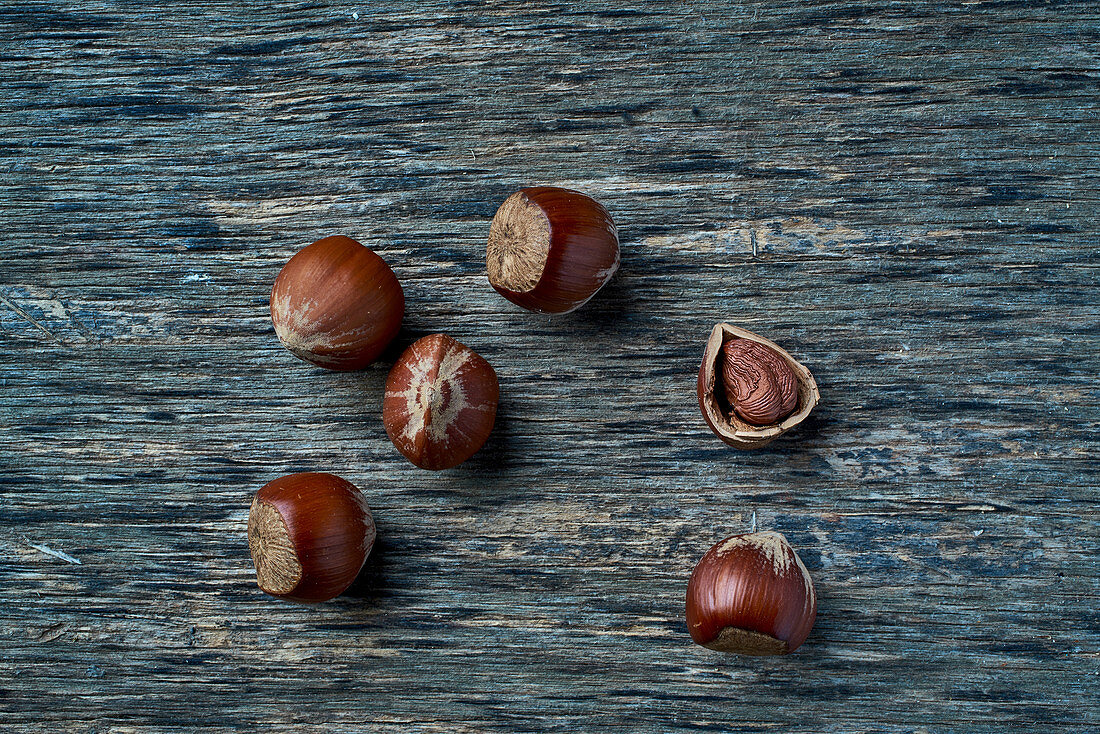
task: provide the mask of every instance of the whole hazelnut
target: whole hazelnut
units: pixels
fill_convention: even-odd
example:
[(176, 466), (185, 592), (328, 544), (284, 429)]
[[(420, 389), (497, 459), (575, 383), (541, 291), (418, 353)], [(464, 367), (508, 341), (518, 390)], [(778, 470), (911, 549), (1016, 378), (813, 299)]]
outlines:
[(809, 370), (772, 341), (741, 328), (727, 324), (717, 324), (713, 329), (706, 345), (697, 380), (697, 394), (701, 412), (710, 429), (729, 445), (744, 449), (762, 448), (804, 420), (821, 399), (817, 384)]
[(804, 642), (816, 619), (816, 594), (808, 571), (784, 536), (775, 532), (761, 532), (731, 536), (716, 544), (702, 558), (692, 573), (687, 592), (686, 615), (689, 632), (695, 643), (714, 650), (751, 655), (779, 655), (792, 652)]
[(494, 424), (499, 395), (498, 381), (492, 366), (477, 353), (447, 335), (434, 334), (419, 339), (400, 356), (388, 375), (383, 403), (383, 421), (387, 434), (400, 452), (416, 466), (431, 470), (448, 469), (462, 463), (479, 450), (488, 438)]
[(271, 317), (277, 335), (286, 348), (301, 359), (331, 370), (354, 370), (363, 368), (375, 360), (398, 333), (404, 313), (404, 295), (396, 276), (384, 260), (368, 248), (345, 236), (330, 236), (313, 243), (295, 254), (282, 269), (275, 281), (270, 298)]
[(610, 279), (618, 269), (620, 258), (617, 230), (611, 216), (602, 205), (582, 193), (557, 187), (534, 187), (521, 190), (508, 197), (497, 211), (490, 226), (486, 256), (489, 281), (500, 294), (517, 305), (536, 312), (558, 314), (575, 310), (592, 298)]
[(320, 602), (336, 597), (348, 588), (360, 572), (373, 546), (376, 534), (374, 522), (366, 500), (353, 484), (337, 476), (326, 473), (298, 473), (281, 477), (263, 486), (253, 499), (248, 522), (248, 541), (260, 588), (267, 593), (280, 598), (303, 602)]

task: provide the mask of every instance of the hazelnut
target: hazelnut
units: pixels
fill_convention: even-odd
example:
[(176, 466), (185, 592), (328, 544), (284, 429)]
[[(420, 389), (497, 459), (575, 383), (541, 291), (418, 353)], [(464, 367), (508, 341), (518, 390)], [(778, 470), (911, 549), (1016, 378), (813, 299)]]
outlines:
[(365, 367), (375, 360), (398, 333), (404, 313), (404, 295), (396, 276), (384, 260), (368, 248), (345, 236), (330, 236), (313, 243), (295, 254), (277, 276), (271, 293), (270, 310), (276, 333), (286, 348), (301, 359), (331, 370), (355, 370)]
[(610, 215), (602, 205), (582, 193), (555, 187), (535, 187), (524, 189), (509, 196), (497, 211), (490, 226), (486, 256), (489, 281), (500, 294), (517, 305), (533, 311), (552, 314), (567, 313), (580, 307), (608, 282), (618, 268), (620, 259), (617, 231)]
[(248, 524), (248, 544), (256, 570), (258, 586), (266, 593), (284, 599), (303, 602), (319, 602), (334, 598), (345, 591), (357, 577), (372, 548), (376, 534), (374, 522), (366, 500), (353, 484), (335, 475), (324, 473), (298, 473), (281, 477), (267, 484), (256, 494), (251, 507)]
[(770, 347), (755, 341), (736, 336), (723, 344), (721, 374), (726, 396), (733, 408), (733, 412), (752, 425), (765, 426), (779, 422), (793, 411), (797, 404), (797, 386), (794, 372), (780, 354)]
[(731, 536), (716, 544), (701, 559), (691, 575), (687, 592), (686, 615), (689, 632), (695, 642), (710, 649), (748, 655), (779, 655), (793, 652), (805, 641), (816, 619), (816, 594), (808, 571), (784, 536), (775, 532), (761, 532)]
[(498, 381), (492, 366), (477, 353), (447, 335), (434, 334), (419, 339), (400, 356), (388, 375), (383, 403), (383, 421), (387, 434), (400, 452), (417, 467), (433, 470), (447, 469), (459, 465), (478, 451), (488, 438), (494, 424), (499, 395)]
[(744, 449), (763, 447), (804, 420), (820, 400), (817, 384), (809, 370), (772, 341), (741, 328), (727, 324), (716, 324), (705, 347), (697, 383), (697, 395), (703, 417), (713, 432), (729, 445)]

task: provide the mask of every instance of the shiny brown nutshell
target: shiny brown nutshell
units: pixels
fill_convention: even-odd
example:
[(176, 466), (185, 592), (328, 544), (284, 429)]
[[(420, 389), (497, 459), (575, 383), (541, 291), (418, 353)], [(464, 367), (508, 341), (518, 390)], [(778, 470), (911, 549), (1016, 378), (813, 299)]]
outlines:
[(508, 197), (495, 214), (490, 227), (486, 256), (489, 281), (500, 294), (517, 305), (536, 312), (558, 314), (575, 310), (592, 298), (611, 278), (619, 267), (620, 253), (616, 227), (610, 215), (602, 205), (582, 193), (557, 187), (534, 187), (524, 189)]
[(820, 400), (817, 384), (809, 370), (771, 340), (730, 324), (717, 324), (713, 329), (705, 347), (697, 382), (697, 396), (704, 421), (726, 444), (743, 449), (761, 448), (804, 421)]
[(792, 652), (804, 642), (814, 623), (817, 611), (816, 594), (809, 573), (784, 536), (773, 531), (731, 536), (713, 546), (699, 562), (692, 574), (687, 591), (686, 616), (689, 632), (695, 642), (713, 650), (750, 655), (779, 655)]
[(404, 298), (402, 288), (390, 267), (373, 251), (348, 237), (330, 236), (311, 244), (294, 255), (277, 276), (270, 298), (271, 315), (277, 336), (287, 349), (300, 358), (324, 368), (343, 371), (361, 369), (375, 360), (398, 333), (404, 313)]
[(431, 470), (452, 468), (464, 462), (480, 449), (490, 434), (494, 425), (499, 395), (498, 381), (492, 366), (477, 353), (447, 335), (435, 334), (419, 339), (400, 356), (388, 376), (383, 404), (383, 422), (388, 435), (399, 451), (416, 466)]
[(277, 597), (300, 602), (320, 602), (336, 597), (348, 588), (359, 573), (373, 546), (376, 534), (374, 522), (365, 498), (353, 484), (335, 475), (324, 473), (297, 473), (276, 479), (260, 489), (253, 501), (248, 522), (248, 541), (260, 588), (267, 593)]

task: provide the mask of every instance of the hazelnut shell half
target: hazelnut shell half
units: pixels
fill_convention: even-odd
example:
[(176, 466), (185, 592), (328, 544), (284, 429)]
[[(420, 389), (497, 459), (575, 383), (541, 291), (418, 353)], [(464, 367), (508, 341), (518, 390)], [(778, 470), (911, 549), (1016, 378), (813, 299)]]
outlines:
[[(742, 328), (720, 322), (713, 329), (707, 342), (697, 380), (697, 394), (701, 412), (710, 429), (728, 445), (743, 449), (761, 448), (804, 421), (820, 400), (820, 394), (815, 380), (809, 369), (796, 360), (786, 351), (770, 340)], [(751, 340), (771, 348), (785, 360), (793, 371), (797, 382), (798, 397), (796, 409), (780, 422), (769, 426), (757, 426), (744, 421), (731, 411), (721, 380), (720, 362), (723, 344), (736, 337)]]

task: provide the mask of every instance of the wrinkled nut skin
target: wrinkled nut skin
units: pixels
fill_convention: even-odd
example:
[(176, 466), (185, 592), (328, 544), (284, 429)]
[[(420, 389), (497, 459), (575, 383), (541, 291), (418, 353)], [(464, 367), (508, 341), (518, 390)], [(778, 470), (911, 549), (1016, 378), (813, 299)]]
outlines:
[(773, 349), (758, 342), (742, 338), (735, 338), (725, 343), (722, 348), (722, 375), (727, 397), (737, 415), (750, 424), (764, 426), (776, 423), (791, 413), (797, 405), (798, 391), (794, 372), (784, 359)]
[[(298, 473), (281, 477), (265, 485), (255, 496), (249, 516), (248, 540), (260, 588), (267, 593), (282, 599), (309, 603), (329, 600), (343, 593), (353, 582), (361, 570), (373, 546), (376, 536), (375, 524), (365, 497), (353, 484), (338, 476), (326, 473)], [(280, 558), (279, 553), (291, 554)]]
[[(510, 201), (500, 207), (490, 227), (490, 243), (486, 258), (494, 258), (493, 238), (510, 226), (505, 221), (509, 203), (518, 200), (541, 211), (549, 228), (549, 245), (544, 264), (533, 287), (512, 288), (495, 276), (491, 264), (489, 279), (495, 290), (510, 301), (528, 310), (549, 314), (563, 314), (577, 309), (590, 300), (614, 275), (620, 265), (620, 252), (616, 226), (605, 207), (587, 195), (564, 188), (542, 186), (526, 188), (509, 197)], [(513, 242), (514, 247), (535, 247), (534, 242)]]
[(437, 470), (452, 468), (464, 462), (480, 449), (488, 438), (494, 425), (499, 395), (499, 384), (493, 367), (477, 353), (447, 335), (435, 334), (419, 339), (400, 356), (388, 375), (383, 403), (383, 422), (387, 433), (397, 449), (413, 464), (424, 469)]
[(295, 254), (282, 269), (275, 281), (270, 298), (271, 317), (277, 335), (286, 348), (298, 357), (323, 368), (342, 371), (362, 369), (374, 361), (399, 332), (404, 312), (403, 290), (394, 273), (381, 257), (354, 240), (344, 236), (330, 236), (313, 243)]
[(817, 609), (816, 594), (809, 573), (784, 536), (773, 531), (730, 536), (719, 542), (702, 557), (692, 574), (687, 591), (686, 616), (689, 633), (695, 642), (710, 649), (748, 655), (775, 655), (793, 652), (805, 641), (815, 621)]
[[(714, 326), (705, 346), (697, 380), (697, 396), (701, 413), (708, 427), (725, 443), (736, 448), (745, 450), (762, 448), (804, 421), (821, 399), (815, 379), (808, 369), (775, 343), (763, 337), (731, 324), (719, 323)], [(729, 403), (723, 374), (725, 345), (738, 340), (746, 340), (758, 343), (770, 349), (788, 365), (795, 379), (795, 406), (789, 414), (768, 425), (757, 425), (744, 419)]]

